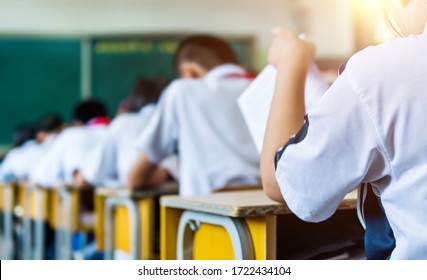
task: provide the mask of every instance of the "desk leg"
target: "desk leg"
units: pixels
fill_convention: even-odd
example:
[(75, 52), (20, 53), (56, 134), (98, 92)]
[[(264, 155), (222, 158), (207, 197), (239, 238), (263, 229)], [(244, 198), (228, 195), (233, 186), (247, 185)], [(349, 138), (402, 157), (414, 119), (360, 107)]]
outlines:
[(34, 244), (34, 260), (42, 260), (44, 255), (45, 245), (44, 247), (46, 236), (44, 220), (45, 222), (45, 214), (47, 211), (46, 204), (48, 203), (47, 196), (47, 190), (36, 189), (35, 192), (35, 215), (36, 213), (35, 222), (35, 228), (34, 237), (35, 235)]
[(4, 226), (4, 230), (5, 244), (4, 242), (5, 250), (5, 258), (10, 260), (14, 258), (14, 249), (13, 224), (13, 203), (14, 199), (13, 190), (11, 185), (5, 185), (4, 188), (4, 221), (3, 219)]
[(116, 197), (108, 197), (105, 202), (104, 217), (104, 237), (105, 259), (109, 260), (114, 258), (114, 230), (113, 226), (116, 206), (117, 207), (122, 205), (125, 206), (129, 215), (130, 221), (130, 233), (131, 251), (131, 255), (132, 259), (136, 260), (140, 259), (140, 246), (142, 237), (141, 236), (141, 230), (138, 207), (136, 203), (132, 199)]
[(96, 195), (95, 198), (95, 216), (96, 214), (95, 223), (95, 233), (96, 249), (99, 253), (104, 251), (104, 214), (105, 201), (105, 197)]
[(243, 219), (241, 219), (202, 213), (189, 211), (185, 211), (181, 217), (178, 230), (177, 249), (177, 260), (192, 259), (193, 257), (193, 250), (192, 246), (193, 242), (193, 234), (199, 227), (201, 223), (205, 223), (224, 227), (228, 233), (232, 241), (234, 254), (234, 258), (237, 260), (250, 260), (254, 259), (254, 249), (250, 233)]
[(63, 260), (67, 260), (72, 259), (72, 226), (71, 203), (71, 194), (68, 190), (64, 189), (60, 189), (58, 192), (59, 200), (62, 200), (58, 203), (59, 208), (57, 218), (56, 243), (56, 249), (57, 259)]
[(29, 188), (25, 188), (24, 191), (24, 201), (23, 206), (24, 210), (23, 215), (23, 232), (22, 236), (23, 240), (23, 259), (26, 260), (32, 259), (32, 236), (31, 215), (31, 200), (32, 192)]
[(160, 211), (160, 260), (176, 260), (177, 236), (180, 218), (184, 210), (180, 209), (170, 208), (165, 206), (161, 206)]

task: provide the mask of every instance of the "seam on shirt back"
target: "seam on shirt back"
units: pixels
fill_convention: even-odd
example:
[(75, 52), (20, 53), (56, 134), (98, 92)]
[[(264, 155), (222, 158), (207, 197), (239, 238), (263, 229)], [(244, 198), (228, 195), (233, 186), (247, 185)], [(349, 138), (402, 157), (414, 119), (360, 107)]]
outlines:
[(391, 159), (380, 136), (380, 134), (374, 121), (374, 115), (367, 104), (367, 102), (359, 92), (359, 91), (355, 89), (351, 80), (348, 76), (344, 76), (348, 81), (348, 83), (356, 97), (360, 100), (362, 107), (367, 113), (368, 117), (370, 120), (373, 127), (378, 144), (381, 151), (385, 157), (392, 176), (395, 178), (395, 173), (391, 163)]

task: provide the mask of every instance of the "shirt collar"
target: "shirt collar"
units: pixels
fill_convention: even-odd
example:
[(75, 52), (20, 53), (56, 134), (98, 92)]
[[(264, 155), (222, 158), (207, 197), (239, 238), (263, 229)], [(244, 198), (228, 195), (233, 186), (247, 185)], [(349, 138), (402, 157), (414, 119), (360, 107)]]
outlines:
[(22, 147), (26, 147), (36, 145), (38, 144), (37, 141), (33, 140), (29, 140), (25, 142), (22, 146)]
[(42, 144), (45, 145), (50, 145), (56, 138), (58, 134), (57, 133), (53, 133), (53, 134), (48, 135), (45, 139)]
[(235, 74), (243, 74), (247, 72), (241, 67), (237, 65), (233, 64), (223, 64), (212, 69), (208, 72), (204, 78), (208, 80), (217, 80), (222, 78), (228, 75)]
[(138, 113), (141, 117), (145, 118), (146, 117), (150, 117), (154, 112), (156, 108), (156, 104), (148, 104), (143, 107), (143, 109), (142, 107)]
[(107, 117), (96, 117), (92, 119), (87, 123), (87, 126), (91, 127), (96, 126), (106, 126), (110, 124), (111, 120)]

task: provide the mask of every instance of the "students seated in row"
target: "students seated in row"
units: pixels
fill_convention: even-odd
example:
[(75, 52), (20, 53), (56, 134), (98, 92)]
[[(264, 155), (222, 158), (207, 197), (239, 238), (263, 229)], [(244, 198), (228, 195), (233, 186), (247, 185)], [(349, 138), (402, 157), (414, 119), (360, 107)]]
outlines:
[(259, 184), (259, 158), (255, 147), (237, 104), (237, 99), (251, 81), (247, 72), (238, 65), (238, 59), (228, 44), (221, 39), (209, 36), (192, 36), (181, 42), (175, 55), (175, 66), (178, 73), (181, 78), (174, 81), (163, 94), (153, 118), (138, 140), (138, 146), (141, 152), (137, 161), (129, 175), (129, 187), (134, 188), (149, 186), (151, 176), (165, 158), (175, 154), (179, 154), (180, 181), (180, 195), (186, 196), (212, 193), (215, 189), (230, 185)]
[(77, 105), (73, 111), (73, 126), (65, 129), (57, 138), (52, 145), (34, 166), (30, 173), (30, 181), (45, 187), (52, 187), (64, 184), (72, 185), (73, 181), (74, 175), (83, 165), (89, 158), (90, 153), (106, 131), (106, 127), (109, 123), (109, 119), (105, 117), (106, 115), (106, 110), (103, 104), (97, 101), (84, 101)]
[[(75, 186), (82, 187), (89, 185), (98, 186), (126, 186), (128, 173), (138, 157), (138, 152), (134, 144), (139, 134), (144, 130), (152, 116), (156, 108), (156, 104), (161, 93), (164, 87), (160, 82), (153, 79), (142, 79), (137, 82), (129, 96), (121, 104), (118, 110), (119, 114), (112, 122), (100, 142), (95, 146), (93, 151), (81, 170), (75, 178)], [(169, 177), (169, 173), (165, 170), (159, 167), (157, 175), (152, 178), (159, 178), (151, 184), (161, 183)]]
[(63, 128), (64, 124), (61, 118), (56, 115), (46, 115), (39, 120), (35, 131), (34, 138), (32, 128), (24, 128), (25, 131), (19, 130), (15, 136), (15, 147), (6, 156), (3, 162), (0, 166), (0, 181), (9, 181), (7, 182), (26, 180), (28, 177), (30, 170), (42, 155), (52, 144), (56, 136)]
[(425, 112), (427, 104), (427, 2), (423, 0), (387, 1), (391, 25), (402, 37), (377, 46), (368, 48), (353, 56), (347, 64), (346, 69), (319, 102), (316, 108), (304, 119), (304, 82), (308, 66), (314, 55), (315, 48), (311, 43), (299, 40), (297, 36), (286, 29), (278, 28), (274, 30), (274, 40), (269, 53), (270, 61), (279, 70), (275, 94), (265, 138), (262, 159), (263, 184), (266, 192), (273, 200), (286, 201), (291, 210), (304, 220), (316, 222), (324, 220), (332, 215), (346, 194), (361, 184), (371, 184), (366, 187), (375, 193), (378, 206), (374, 209), (364, 208), (362, 214), (366, 228), (367, 258), (416, 259), (427, 259), (427, 174), (426, 170), (427, 154), (427, 134), (425, 130)]

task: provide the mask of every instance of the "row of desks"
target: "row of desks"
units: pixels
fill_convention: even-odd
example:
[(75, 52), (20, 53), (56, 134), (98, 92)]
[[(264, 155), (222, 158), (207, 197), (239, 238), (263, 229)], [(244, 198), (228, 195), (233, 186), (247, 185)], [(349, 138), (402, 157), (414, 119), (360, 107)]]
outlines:
[[(52, 229), (56, 231), (55, 238), (55, 243), (56, 255), (63, 259), (67, 259), (71, 258), (71, 233), (80, 230), (90, 230), (85, 228), (84, 224), (79, 220), (79, 205), (81, 192), (68, 187), (62, 187), (58, 189), (45, 189), (25, 183), (17, 183), (1, 185), (0, 192), (1, 202), (0, 207), (3, 219), (2, 225), (4, 244), (3, 248), (4, 252), (3, 257), (9, 259), (15, 258), (26, 259), (45, 259), (45, 240), (49, 230)], [(20, 237), (16, 238), (17, 232)], [(15, 252), (18, 247), (19, 252)]]
[[(100, 188), (96, 190), (95, 203), (96, 222), (94, 228), (98, 251), (104, 251), (106, 259), (120, 258), (139, 259), (277, 259), (277, 240), (280, 236), (277, 217), (293, 215), (285, 204), (276, 203), (267, 198), (260, 187), (243, 188), (242, 190), (228, 190), (203, 196), (189, 197), (177, 197), (177, 185), (172, 183), (153, 189), (131, 191), (127, 189), (114, 189)], [(56, 191), (55, 199), (49, 201), (55, 205), (49, 208), (41, 208), (37, 205), (45, 205), (48, 198), (48, 191), (37, 188), (26, 188), (26, 205), (24, 213), (29, 213), (27, 220), (32, 219), (40, 222), (39, 228), (35, 226), (35, 244), (27, 247), (35, 250), (26, 252), (25, 258), (42, 258), (43, 231), (41, 221), (49, 220), (58, 233), (56, 249), (59, 258), (66, 259), (71, 257), (71, 233), (82, 229), (82, 224), (78, 221), (79, 191), (72, 188), (62, 188)], [(356, 192), (347, 195), (338, 210), (356, 210), (357, 201)], [(4, 214), (11, 210), (6, 204), (10, 199), (7, 194), (8, 187), (2, 187), (3, 200), (2, 208)], [(8, 219), (4, 219), (5, 226)]]

